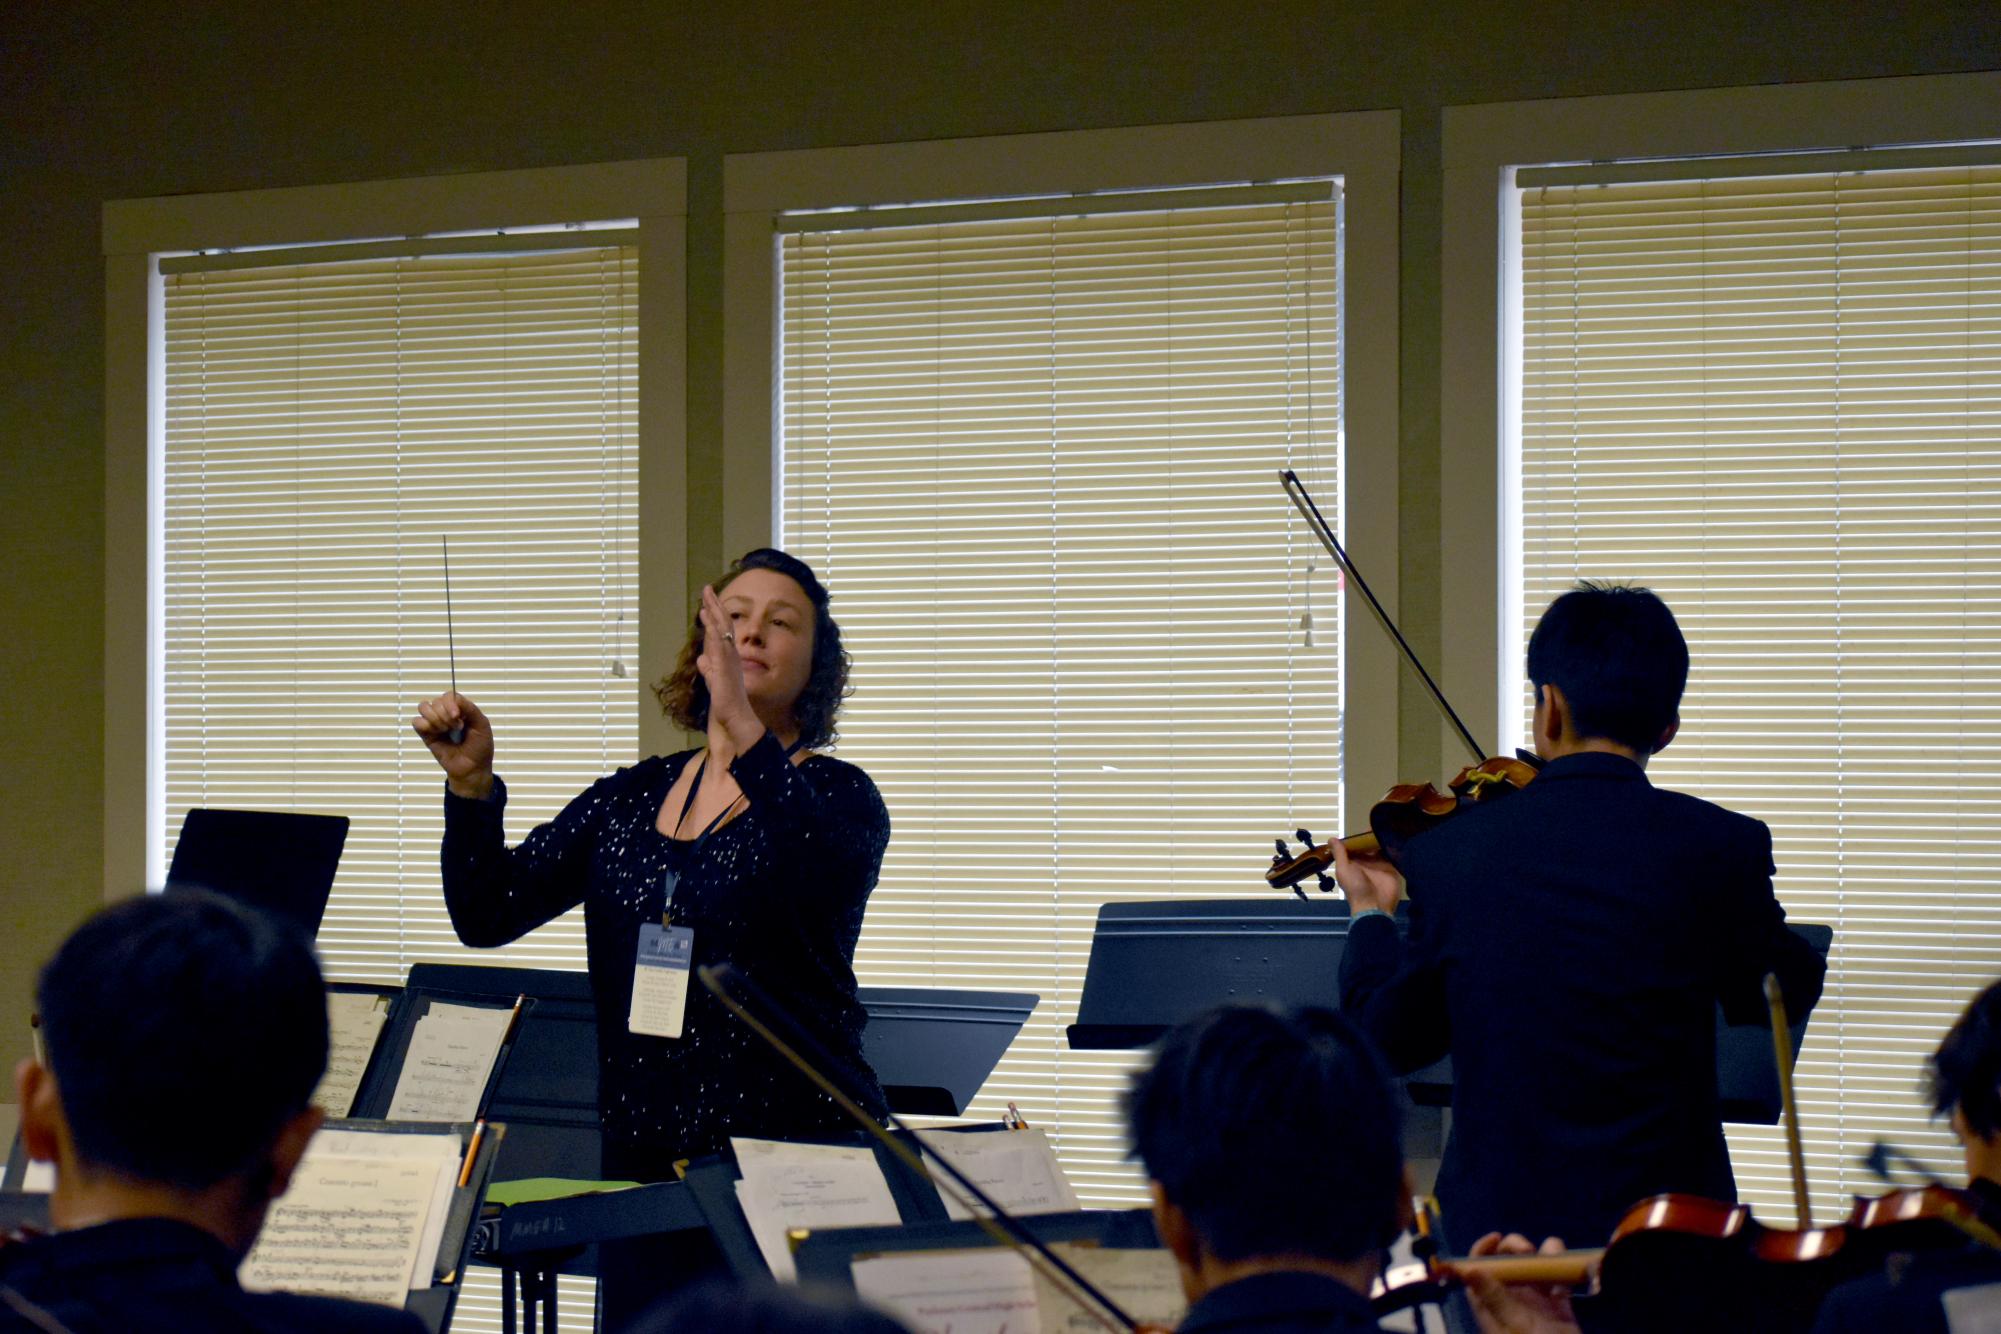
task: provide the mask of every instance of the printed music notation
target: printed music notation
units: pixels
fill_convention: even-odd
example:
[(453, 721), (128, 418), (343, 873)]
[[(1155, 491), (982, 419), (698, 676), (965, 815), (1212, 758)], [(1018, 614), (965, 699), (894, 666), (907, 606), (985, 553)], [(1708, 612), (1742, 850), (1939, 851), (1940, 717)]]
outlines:
[(353, 1103), (388, 1013), (388, 997), (376, 994), (329, 991), (327, 998), (330, 1038), (327, 1070), (312, 1097), (312, 1104), (321, 1108), (332, 1118), (351, 1115)]
[(281, 1289), (402, 1305), (410, 1292), (443, 1161), (436, 1158), (389, 1158), (317, 1157), (307, 1154), (285, 1195), (274, 1205), (257, 1242), (239, 1271), (244, 1287), (259, 1290)]
[[(919, 1334), (1060, 1334), (1066, 1331), (1102, 1332), (1103, 1324), (1012, 1250), (988, 1247), (974, 1250), (926, 1251), (859, 1259), (851, 1266), (856, 1290), (862, 1297), (894, 1313)], [(1186, 1301), (1172, 1254), (1164, 1249), (1107, 1249), (1088, 1244), (1058, 1243), (1051, 1248), (1124, 1311), (1142, 1322), (1174, 1327), (1186, 1312)]]
[(512, 1017), (510, 1010), (435, 1003), (416, 1023), (387, 1117), (391, 1120), (455, 1122), (473, 1120), (478, 1116), (480, 1100)]
[[(1011, 1214), (1022, 1215), (1077, 1211), (1082, 1205), (1064, 1174), (1044, 1131), (1038, 1127), (1018, 1131), (986, 1132), (925, 1131), (920, 1138), (927, 1157), (943, 1157)], [(949, 1217), (960, 1222), (972, 1217), (951, 1189), (941, 1184), (939, 1191)], [(934, 1180), (947, 1180), (944, 1171), (932, 1166)]]
[(920, 1334), (1033, 1334), (1041, 1328), (1035, 1278), (1026, 1260), (1011, 1250), (988, 1248), (979, 1250), (935, 1251), (857, 1259), (851, 1270), (857, 1294), (895, 1315)]
[(737, 1184), (738, 1202), (773, 1275), (787, 1282), (796, 1276), (786, 1235), (791, 1228), (854, 1226), (898, 1223), (901, 1219), (881, 1169), (870, 1149), (733, 1138), (731, 1142), (742, 1178)]
[[(1098, 1289), (1138, 1321), (1170, 1329), (1176, 1327), (1187, 1312), (1187, 1302), (1173, 1254), (1164, 1248), (1116, 1249), (1073, 1243), (1057, 1243), (1051, 1248)], [(1097, 1334), (1104, 1325), (1062, 1293), (1048, 1277), (1038, 1272), (1035, 1279), (1042, 1334), (1056, 1334), (1060, 1331)]]

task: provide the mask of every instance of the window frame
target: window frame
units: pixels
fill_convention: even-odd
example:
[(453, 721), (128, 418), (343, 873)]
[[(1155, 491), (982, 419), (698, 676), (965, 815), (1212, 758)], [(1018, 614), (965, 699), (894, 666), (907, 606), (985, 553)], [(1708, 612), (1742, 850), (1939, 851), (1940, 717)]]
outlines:
[[(162, 460), (165, 378), (161, 257), (190, 252), (347, 242), (613, 219), (636, 219), (639, 256), (639, 654), (643, 661), (665, 661), (676, 651), (685, 617), (686, 550), (676, 518), (686, 510), (685, 311), (686, 165), (680, 157), (586, 165), (106, 202), (103, 212), (106, 343), (105, 452), (106, 457), (104, 891), (107, 902), (164, 881), (163, 850), (152, 836), (162, 817)], [(642, 754), (668, 750), (677, 734), (657, 710), (640, 707), (639, 738)]]
[[(1123, 190), (1167, 189), (1337, 175), (1344, 180), (1345, 306), (1344, 541), (1386, 606), (1397, 607), (1399, 189), (1401, 120), (1394, 110), (726, 155), (724, 162), (724, 378), (721, 535), (728, 554), (768, 543), (776, 528), (779, 389), (776, 216), (791, 211)], [(1398, 662), (1385, 636), (1364, 632), (1349, 635), (1343, 649), (1347, 724), (1344, 827), (1361, 827), (1371, 796), (1396, 782)], [(1347, 329), (1367, 330), (1365, 338), (1345, 337)]]

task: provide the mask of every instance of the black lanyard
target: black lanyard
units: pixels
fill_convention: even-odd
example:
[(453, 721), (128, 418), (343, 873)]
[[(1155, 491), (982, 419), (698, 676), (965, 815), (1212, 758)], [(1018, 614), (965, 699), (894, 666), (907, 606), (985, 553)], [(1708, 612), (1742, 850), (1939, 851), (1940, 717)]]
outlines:
[[(725, 806), (700, 832), (689, 847), (685, 856), (684, 867), (693, 867), (705, 842), (723, 821), (736, 807), (738, 800), (745, 800), (745, 795), (740, 793), (738, 798)], [(698, 795), (708, 756), (705, 749), (674, 827), (677, 833), (685, 821)], [(671, 921), (671, 904), (680, 876), (670, 868), (665, 874), (665, 889), (663, 907), (663, 924)], [(802, 747), (805, 741), (802, 737), (786, 749), (783, 756), (789, 761)]]

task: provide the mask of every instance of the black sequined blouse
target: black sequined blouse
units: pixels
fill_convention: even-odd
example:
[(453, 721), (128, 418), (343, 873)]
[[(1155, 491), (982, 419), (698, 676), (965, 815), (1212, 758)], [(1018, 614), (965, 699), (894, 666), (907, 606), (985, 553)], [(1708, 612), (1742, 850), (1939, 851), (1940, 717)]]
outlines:
[(698, 984), (691, 984), (681, 1039), (630, 1034), (627, 1021), (639, 927), (662, 919), (666, 869), (678, 871), (673, 924), (693, 927), (695, 965), (730, 961), (780, 1001), (881, 1097), (860, 1051), (866, 1015), (856, 998), (852, 956), (890, 832), (889, 815), (872, 780), (851, 764), (817, 753), (795, 766), (770, 732), (730, 766), (749, 808), (711, 834), (690, 862), (690, 843), (662, 835), (655, 824), (666, 793), (697, 750), (646, 760), (600, 780), (510, 850), (504, 842), (504, 784), (486, 801), (447, 795), (442, 863), (445, 900), (460, 940), (477, 948), (504, 945), (582, 902), (597, 1021), (605, 1176), (610, 1179), (671, 1180), (674, 1160), (721, 1150), (729, 1137), (808, 1138), (848, 1134), (854, 1126), (832, 1103), (778, 1058)]

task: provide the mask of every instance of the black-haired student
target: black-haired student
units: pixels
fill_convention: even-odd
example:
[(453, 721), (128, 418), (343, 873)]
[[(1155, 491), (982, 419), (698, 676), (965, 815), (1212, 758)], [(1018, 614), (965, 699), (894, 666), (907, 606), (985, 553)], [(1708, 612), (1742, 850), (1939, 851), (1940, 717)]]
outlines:
[[(1398, 1105), (1380, 1058), (1350, 1022), (1331, 1010), (1229, 1006), (1196, 1017), (1164, 1036), (1149, 1067), (1136, 1074), (1124, 1101), (1133, 1152), (1149, 1178), (1155, 1224), (1164, 1244), (1174, 1253), (1191, 1307), (1178, 1329), (1184, 1334), (1376, 1331), (1368, 1294), (1381, 1269), (1385, 1250), (1409, 1220)], [(1475, 1311), (1483, 1330), (1551, 1334), (1574, 1330), (1566, 1299), (1554, 1293), (1489, 1285), (1478, 1296)], [(1527, 1250), (1524, 1239), (1487, 1237), (1477, 1251)]]
[[(1860, 1334), (1891, 1330), (1918, 1334), (2001, 1328), (2001, 1251), (1971, 1239), (1959, 1248), (1892, 1255), (1883, 1271), (1837, 1287), (1821, 1308), (1814, 1334)], [(1969, 1188), (1983, 1223), (2001, 1233), (2001, 982), (1984, 989), (1955, 1023), (1928, 1064), (1931, 1103), (1937, 1116), (1947, 1117), (1963, 1148)]]
[[(1400, 876), (1381, 858), (1337, 858), (1337, 873), (1355, 915), (1341, 967), (1341, 1005), (1379, 1044), (1399, 1072), (1451, 1055), (1454, 1070), (1453, 1121), (1437, 1185), (1447, 1233), (1458, 1238), (1499, 1230), (1600, 1245), (1629, 1205), (1664, 1190), (1735, 1200), (1734, 1182), (1720, 1121), (1714, 1033), (1717, 1001), (1735, 1023), (1764, 1020), (1763, 975), (1776, 971), (1793, 1017), (1818, 1001), (1825, 963), (1789, 929), (1773, 892), (1770, 831), (1759, 821), (1648, 783), (1646, 761), (1675, 738), (1690, 658), (1669, 608), (1648, 589), (1582, 584), (1553, 601), (1530, 639), (1526, 671), (1535, 690), (1534, 747), (1546, 766), (1523, 791), (1467, 809), (1405, 845)], [(1390, 920), (1407, 879), (1411, 902), (1408, 944)]]
[(416, 1317), (391, 1307), (292, 1294), (244, 1292), (235, 1272), (261, 1229), (269, 1204), (283, 1193), (322, 1116), (309, 1101), (325, 1067), (328, 1045), (324, 984), (312, 951), (290, 928), (214, 895), (193, 891), (131, 899), (101, 911), (74, 932), (40, 974), (37, 996), (47, 1064), (23, 1061), (16, 1074), (22, 1138), (33, 1156), (56, 1163), (50, 1235), (0, 1248), (0, 1331), (147, 1331), (151, 1334), (240, 1331), (348, 1331), (411, 1334), (424, 1328)]

